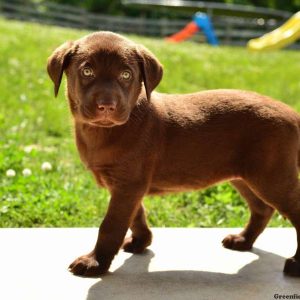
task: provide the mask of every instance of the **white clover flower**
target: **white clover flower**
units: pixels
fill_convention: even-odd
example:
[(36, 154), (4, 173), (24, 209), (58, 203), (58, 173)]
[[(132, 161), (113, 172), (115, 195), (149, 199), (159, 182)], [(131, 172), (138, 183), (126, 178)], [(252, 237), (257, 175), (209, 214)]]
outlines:
[(20, 100), (23, 102), (26, 102), (27, 100), (27, 96), (25, 94), (21, 94), (20, 96)]
[(48, 162), (43, 162), (41, 168), (42, 170), (46, 172), (47, 171), (53, 170), (52, 169), (52, 165)]
[(16, 174), (15, 170), (11, 169), (8, 169), (6, 172), (6, 176), (9, 177), (14, 177)]
[(24, 146), (23, 150), (25, 151), (23, 152), (30, 153), (34, 150), (38, 150), (37, 151), (41, 150), (41, 146), (40, 146), (36, 144), (34, 144), (30, 145)]
[(32, 171), (28, 168), (25, 168), (22, 172), (23, 176), (28, 176), (32, 175)]
[(33, 150), (33, 148), (30, 144), (29, 146), (25, 146), (24, 148), (24, 152), (29, 153)]

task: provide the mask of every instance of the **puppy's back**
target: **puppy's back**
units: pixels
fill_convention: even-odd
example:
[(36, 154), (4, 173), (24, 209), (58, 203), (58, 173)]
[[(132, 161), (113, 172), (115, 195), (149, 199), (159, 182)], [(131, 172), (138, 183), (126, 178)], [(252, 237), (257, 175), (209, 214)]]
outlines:
[(240, 90), (223, 89), (209, 90), (196, 93), (179, 95), (175, 94), (165, 94), (153, 93), (152, 102), (159, 116), (167, 123), (184, 127), (189, 127), (198, 126), (216, 118), (223, 119), (239, 118), (252, 119), (256, 121), (267, 121), (280, 124), (288, 122), (288, 123), (299, 124), (300, 117), (297, 113), (284, 103), (275, 100), (269, 97), (253, 92)]

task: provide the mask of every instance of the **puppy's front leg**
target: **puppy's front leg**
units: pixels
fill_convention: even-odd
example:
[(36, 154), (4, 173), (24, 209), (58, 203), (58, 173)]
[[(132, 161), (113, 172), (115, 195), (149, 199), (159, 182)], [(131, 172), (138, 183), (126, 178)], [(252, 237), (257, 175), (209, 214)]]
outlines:
[(118, 187), (112, 191), (112, 195), (107, 213), (99, 229), (98, 238), (94, 250), (89, 253), (78, 258), (69, 266), (70, 271), (75, 275), (88, 276), (95, 276), (103, 274), (107, 272), (115, 255), (117, 254), (122, 244), (127, 231), (136, 213), (140, 206), (142, 198), (145, 192), (145, 189), (138, 185), (129, 185), (122, 188)]

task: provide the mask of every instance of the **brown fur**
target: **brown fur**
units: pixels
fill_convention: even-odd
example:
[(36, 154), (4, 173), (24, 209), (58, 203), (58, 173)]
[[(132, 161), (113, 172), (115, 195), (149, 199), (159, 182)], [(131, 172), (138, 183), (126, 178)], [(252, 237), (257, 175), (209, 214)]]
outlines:
[[(230, 181), (247, 201), (251, 211), (250, 221), (240, 234), (227, 236), (222, 242), (225, 247), (236, 250), (249, 250), (257, 237), (266, 226), (275, 208), (292, 222), (296, 229), (299, 243), (300, 235), (300, 187), (298, 179), (299, 151), (300, 147), (299, 128), (300, 116), (286, 105), (267, 97), (251, 92), (236, 90), (213, 90), (184, 95), (169, 95), (152, 92), (162, 79), (162, 67), (156, 58), (147, 49), (113, 33), (97, 32), (74, 42), (67, 42), (57, 49), (48, 60), (48, 72), (55, 85), (55, 94), (57, 94), (63, 72), (67, 75), (67, 94), (74, 119), (77, 146), (82, 161), (93, 174), (99, 185), (108, 189), (112, 195), (107, 213), (100, 227), (97, 243), (92, 252), (77, 259), (70, 265), (70, 271), (77, 275), (92, 276), (102, 274), (108, 270), (112, 260), (122, 245), (126, 252), (141, 253), (151, 242), (151, 232), (146, 223), (142, 199), (145, 194), (159, 194), (204, 188), (221, 181)], [(287, 260), (284, 271), (289, 275), (300, 276), (300, 252), (299, 246), (295, 256)], [(123, 241), (129, 227), (132, 231), (132, 238)]]

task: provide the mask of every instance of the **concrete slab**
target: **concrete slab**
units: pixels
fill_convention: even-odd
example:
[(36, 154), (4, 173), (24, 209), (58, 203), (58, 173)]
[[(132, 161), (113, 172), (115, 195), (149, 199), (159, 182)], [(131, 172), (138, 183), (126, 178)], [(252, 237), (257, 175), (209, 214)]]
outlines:
[(230, 233), (239, 232), (239, 229), (189, 229), (161, 228), (153, 229), (154, 237), (153, 244), (144, 255), (133, 255), (120, 251), (116, 257), (111, 268), (112, 273), (100, 278), (82, 278), (74, 276), (66, 270), (69, 263), (78, 256), (89, 252), (93, 247), (97, 234), (97, 229), (92, 229), (0, 229), (0, 299), (6, 300), (11, 299), (15, 300), (34, 299), (43, 300), (112, 299), (132, 300), (139, 299), (170, 299), (174, 300), (181, 299), (187, 300), (200, 299), (277, 299), (275, 295), (292, 295), (296, 299), (300, 299), (300, 278), (292, 278), (284, 276), (282, 272), (285, 258), (293, 255), (296, 248), (296, 237), (294, 229), (268, 229), (260, 236), (252, 252), (238, 252), (225, 249), (221, 246), (221, 241), (224, 236)]

